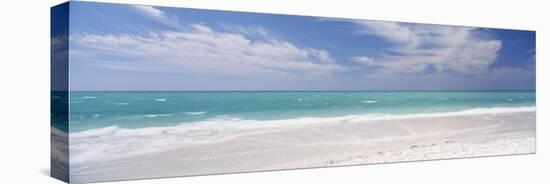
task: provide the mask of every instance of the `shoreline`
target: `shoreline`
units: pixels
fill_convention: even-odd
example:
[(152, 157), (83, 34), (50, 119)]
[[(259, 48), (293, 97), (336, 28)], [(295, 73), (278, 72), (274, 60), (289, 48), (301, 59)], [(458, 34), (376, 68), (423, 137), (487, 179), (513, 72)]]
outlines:
[[(246, 119), (236, 118), (228, 116), (224, 118), (213, 118), (202, 120), (195, 122), (182, 123), (169, 126), (155, 126), (136, 128), (125, 128), (114, 125), (105, 127), (95, 128), (80, 131), (70, 132), (71, 137), (79, 137), (102, 136), (102, 133), (109, 133), (113, 134), (117, 132), (110, 132), (105, 130), (116, 129), (112, 131), (136, 131), (142, 129), (155, 129), (186, 128), (200, 127), (202, 125), (222, 126), (229, 121), (230, 125), (228, 126), (233, 126), (237, 123), (243, 123), (254, 124), (258, 127), (279, 126), (293, 126), (315, 124), (324, 123), (334, 121), (347, 121), (362, 122), (382, 120), (392, 120), (424, 118), (431, 118), (457, 116), (465, 116), (489, 114), (514, 113), (527, 112), (536, 112), (536, 106), (518, 106), (516, 107), (484, 107), (442, 112), (426, 112), (395, 114), (375, 113), (357, 114), (349, 114), (337, 116), (309, 116), (289, 118), (260, 120), (252, 119)], [(163, 114), (147, 114), (144, 116), (157, 117)], [(187, 114), (194, 113), (203, 114), (207, 111), (200, 111), (196, 112), (184, 112)], [(206, 128), (216, 128), (214, 127), (203, 127)], [(307, 123), (303, 122), (310, 121)]]
[(364, 121), (351, 121), (325, 124), (321, 123), (295, 128), (244, 135), (217, 142), (190, 145), (172, 150), (140, 154), (107, 161), (80, 165), (76, 164), (71, 172), (71, 180), (79, 182), (124, 179), (134, 179), (243, 172), (321, 167), (439, 159), (476, 157), (485, 156), (532, 153), (536, 152), (535, 129), (535, 111), (531, 112), (516, 112), (434, 117)]

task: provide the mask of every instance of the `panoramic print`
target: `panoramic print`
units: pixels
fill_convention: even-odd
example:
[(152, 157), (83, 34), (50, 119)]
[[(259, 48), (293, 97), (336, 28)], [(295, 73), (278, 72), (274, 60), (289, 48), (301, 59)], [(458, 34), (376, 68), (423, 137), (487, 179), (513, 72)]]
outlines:
[(52, 36), (52, 54), (56, 48), (66, 49), (68, 94), (61, 97), (52, 92), (52, 100), (68, 99), (67, 127), (52, 125), (52, 140), (67, 140), (56, 147), (61, 159), (65, 155), (69, 162), (57, 164), (74, 183), (135, 179), (338, 166), (535, 153), (536, 98), (535, 87), (535, 31), (333, 18), (177, 8), (137, 5), (69, 2), (68, 32)]

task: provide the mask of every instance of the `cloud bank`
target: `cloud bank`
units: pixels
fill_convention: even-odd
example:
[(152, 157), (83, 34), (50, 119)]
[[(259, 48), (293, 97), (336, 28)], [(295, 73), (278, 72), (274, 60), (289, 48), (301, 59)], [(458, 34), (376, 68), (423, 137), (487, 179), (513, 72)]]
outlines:
[(396, 74), (420, 74), (432, 72), (452, 72), (465, 75), (475, 75), (486, 72), (491, 64), (495, 62), (502, 44), (500, 40), (483, 37), (475, 28), (419, 24), (412, 24), (392, 22), (351, 20), (351, 22), (357, 25), (358, 29), (355, 33), (361, 35), (379, 36), (394, 45), (381, 57), (375, 58), (371, 56), (358, 56), (352, 57), (352, 60), (361, 64), (378, 69), (375, 74), (379, 75)]
[[(71, 42), (78, 47), (74, 57), (78, 57), (78, 60), (85, 60), (99, 67), (106, 67), (119, 69), (138, 70), (169, 71), (188, 73), (201, 73), (235, 75), (274, 75), (278, 74), (307, 75), (329, 75), (348, 70), (345, 66), (337, 65), (327, 51), (308, 47), (300, 47), (287, 41), (269, 37), (265, 29), (257, 26), (250, 28), (238, 27), (240, 32), (229, 32), (217, 31), (204, 24), (194, 23), (184, 24), (181, 30), (174, 31), (167, 31), (161, 30), (151, 33), (147, 36), (140, 36), (128, 34), (91, 34), (85, 33), (71, 35)], [(152, 7), (136, 6), (140, 11), (163, 22), (168, 21), (166, 13)], [(252, 39), (250, 34), (262, 34), (261, 39)], [(102, 60), (105, 55), (120, 59)]]

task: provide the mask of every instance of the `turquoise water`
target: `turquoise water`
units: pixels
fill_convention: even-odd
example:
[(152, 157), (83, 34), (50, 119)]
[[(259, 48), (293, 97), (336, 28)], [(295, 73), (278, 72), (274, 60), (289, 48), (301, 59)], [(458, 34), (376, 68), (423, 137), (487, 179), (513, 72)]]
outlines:
[(249, 120), (268, 120), (289, 119), (305, 117), (336, 117), (350, 115), (381, 114), (407, 114), (451, 112), (478, 108), (517, 107), (535, 106), (535, 92), (391, 92), (304, 92), (267, 91), (263, 92), (70, 92), (70, 131), (75, 132), (112, 126), (124, 128), (136, 128), (169, 126), (215, 119), (234, 118)]

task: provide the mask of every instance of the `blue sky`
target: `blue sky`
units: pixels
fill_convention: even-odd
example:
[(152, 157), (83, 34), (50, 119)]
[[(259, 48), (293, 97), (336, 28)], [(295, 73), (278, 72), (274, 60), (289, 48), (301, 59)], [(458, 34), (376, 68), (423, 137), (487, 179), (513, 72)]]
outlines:
[(502, 90), (506, 89), (521, 90), (535, 90), (535, 33), (531, 31), (479, 28), (391, 22), (266, 14), (144, 6), (79, 2), (71, 2), (70, 31), (69, 35), (70, 53), (70, 85), (73, 90)]

